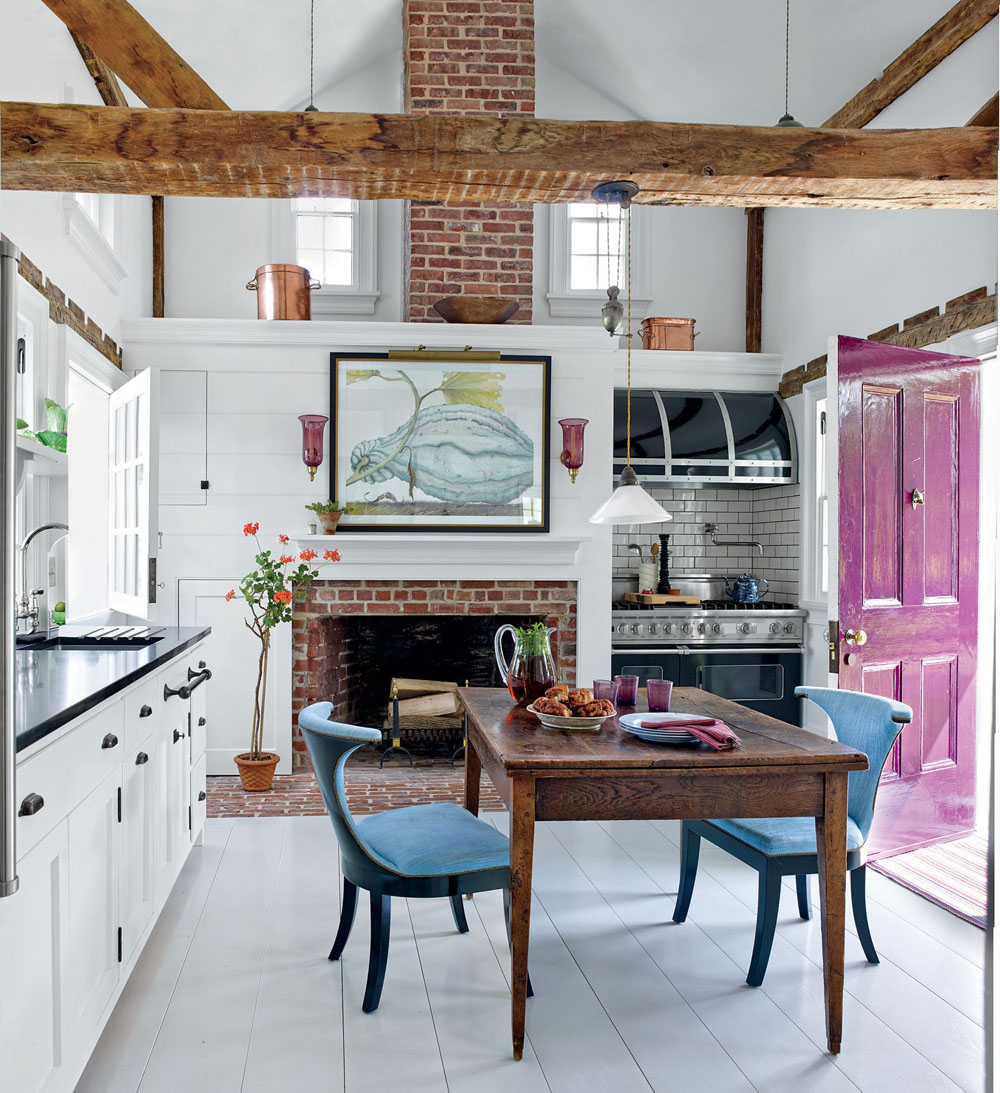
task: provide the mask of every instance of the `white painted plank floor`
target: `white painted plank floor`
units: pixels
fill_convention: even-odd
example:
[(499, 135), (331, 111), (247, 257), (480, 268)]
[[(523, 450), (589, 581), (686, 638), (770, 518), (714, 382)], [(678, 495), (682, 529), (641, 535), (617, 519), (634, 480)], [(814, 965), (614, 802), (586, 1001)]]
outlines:
[[(208, 820), (204, 846), (195, 849), (78, 1085), (76, 1093), (356, 1093), (656, 1091), (793, 1093), (831, 1091), (984, 1091), (984, 933), (876, 874), (869, 877), (869, 914), (881, 965), (867, 965), (853, 931), (848, 933), (844, 1045), (838, 1058), (825, 1053), (819, 922), (798, 920), (792, 883), (787, 885), (765, 985), (755, 991), (743, 983), (752, 944), (756, 883), (751, 870), (706, 843), (688, 922), (670, 922), (677, 882), (679, 824), (641, 822), (544, 824), (537, 829), (530, 966), (536, 996), (530, 1000), (524, 1060), (510, 1059), (508, 961), (500, 893), (483, 893), (466, 903), (470, 933), (457, 935), (445, 900), (394, 900), (389, 962), (380, 1009), (370, 1016), (360, 1011), (367, 966), (367, 903), (363, 903), (341, 962), (326, 960), (339, 917), (340, 882), (337, 846), (327, 817)], [(506, 813), (484, 815), (505, 830)]]

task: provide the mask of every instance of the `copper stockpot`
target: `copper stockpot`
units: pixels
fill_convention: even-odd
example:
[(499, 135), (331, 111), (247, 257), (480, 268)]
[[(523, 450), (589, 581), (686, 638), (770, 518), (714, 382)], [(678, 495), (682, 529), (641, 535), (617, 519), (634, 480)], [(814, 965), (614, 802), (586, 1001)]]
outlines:
[(310, 279), (309, 271), (305, 267), (289, 264), (266, 264), (257, 269), (254, 279), (246, 284), (247, 290), (257, 292), (257, 319), (306, 320), (311, 319), (311, 304), (310, 291), (321, 287), (321, 281)]
[(643, 349), (652, 350), (682, 350), (691, 351), (694, 347), (694, 338), (698, 335), (694, 330), (695, 319), (689, 318), (667, 317), (647, 317), (641, 323), (639, 333)]

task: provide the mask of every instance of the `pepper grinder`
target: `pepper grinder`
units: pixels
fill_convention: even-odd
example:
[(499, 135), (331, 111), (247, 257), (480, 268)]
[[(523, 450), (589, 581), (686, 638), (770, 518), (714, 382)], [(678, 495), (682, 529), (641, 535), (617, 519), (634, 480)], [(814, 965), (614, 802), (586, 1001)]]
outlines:
[(671, 589), (669, 578), (669, 546), (670, 534), (661, 534), (658, 536), (660, 543), (659, 559), (660, 557), (657, 592), (661, 594), (669, 593)]

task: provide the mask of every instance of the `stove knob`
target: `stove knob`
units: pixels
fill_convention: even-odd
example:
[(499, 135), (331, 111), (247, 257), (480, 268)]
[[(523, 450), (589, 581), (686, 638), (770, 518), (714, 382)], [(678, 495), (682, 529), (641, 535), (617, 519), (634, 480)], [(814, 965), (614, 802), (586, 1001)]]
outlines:
[(741, 622), (738, 628), (740, 633), (745, 634), (751, 634), (756, 633), (756, 624), (751, 622)]
[(669, 623), (665, 624), (664, 623), (663, 632), (664, 635), (671, 635), (674, 631), (674, 623)]
[(631, 633), (634, 635), (640, 635), (642, 632), (642, 628), (641, 624), (636, 623), (631, 625)]
[(714, 623), (712, 626), (712, 632), (716, 634), (721, 634), (722, 628), (719, 623)]
[(654, 622), (649, 624), (648, 628), (648, 632), (650, 636), (657, 635), (659, 627), (657, 623)]
[(682, 626), (682, 632), (686, 635), (691, 635), (694, 631), (694, 627), (692, 623), (684, 623)]
[(793, 622), (789, 622), (784, 625), (784, 632), (787, 634), (794, 634), (796, 631), (796, 627)]
[(697, 629), (699, 634), (702, 635), (706, 634), (708, 628), (706, 623), (699, 623)]
[(627, 625), (624, 623), (619, 623), (616, 628), (617, 633), (620, 635), (625, 635), (627, 631)]
[(769, 626), (769, 633), (774, 634), (779, 634), (781, 631), (781, 624), (776, 622), (772, 622)]

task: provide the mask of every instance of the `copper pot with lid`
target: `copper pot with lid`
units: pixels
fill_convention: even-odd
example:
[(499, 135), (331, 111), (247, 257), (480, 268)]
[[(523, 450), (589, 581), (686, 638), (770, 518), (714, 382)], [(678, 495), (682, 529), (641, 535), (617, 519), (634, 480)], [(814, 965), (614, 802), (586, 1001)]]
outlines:
[(311, 304), (310, 291), (321, 287), (321, 282), (310, 278), (309, 270), (297, 265), (276, 263), (264, 265), (258, 268), (254, 278), (246, 284), (246, 289), (257, 293), (257, 319), (306, 320), (311, 319)]
[(695, 319), (691, 318), (669, 317), (646, 317), (641, 323), (639, 333), (643, 349), (652, 350), (680, 350), (691, 351), (694, 347), (694, 338), (698, 335), (694, 330)]

